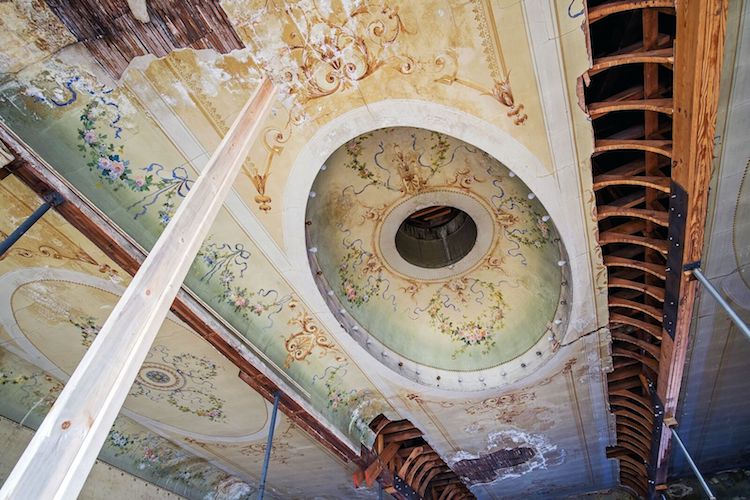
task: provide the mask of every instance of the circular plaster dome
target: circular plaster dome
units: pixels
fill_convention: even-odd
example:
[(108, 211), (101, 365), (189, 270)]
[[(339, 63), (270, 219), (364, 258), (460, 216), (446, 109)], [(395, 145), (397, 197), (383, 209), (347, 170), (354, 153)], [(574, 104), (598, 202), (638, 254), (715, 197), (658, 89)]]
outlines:
[(311, 265), (318, 287), (341, 324), (371, 354), (402, 375), (425, 384), (451, 389), (472, 390), (486, 386), (484, 374), (478, 377), (482, 384), (469, 384), (470, 374), (504, 371), (513, 362), (526, 369), (522, 356), (532, 351), (535, 360), (550, 356), (556, 349), (555, 333), (564, 331), (567, 318), (564, 251), (552, 221), (540, 202), (522, 181), (497, 160), (482, 151), (452, 137), (422, 129), (400, 127), (376, 130), (354, 138), (331, 155), (314, 181), (307, 207), (307, 234)]

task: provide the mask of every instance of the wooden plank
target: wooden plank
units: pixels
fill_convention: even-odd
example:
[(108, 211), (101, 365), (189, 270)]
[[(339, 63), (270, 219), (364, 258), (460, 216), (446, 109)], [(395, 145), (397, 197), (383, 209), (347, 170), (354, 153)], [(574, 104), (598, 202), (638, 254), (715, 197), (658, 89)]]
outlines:
[(604, 256), (604, 263), (606, 267), (619, 267), (635, 269), (643, 271), (661, 279), (662, 280), (666, 280), (666, 274), (665, 267), (662, 265), (651, 263), (615, 256)]
[[(300, 396), (276, 379), (271, 379), (269, 369), (264, 373), (255, 366), (231, 344), (234, 335), (214, 313), (206, 308), (205, 304), (197, 301), (184, 285), (172, 306), (172, 312), (238, 367), (240, 378), (267, 400), (273, 401), (275, 392), (282, 392), (280, 410), (292, 421), (321, 445), (342, 461), (364, 465), (359, 455), (348, 445), (302, 406)], [(60, 215), (128, 273), (134, 276), (146, 255), (131, 239), (102, 215), (73, 189), (65, 180), (60, 177), (39, 157), (22, 144), (18, 138), (0, 122), (0, 142), (10, 145), (22, 165), (13, 173), (38, 194), (42, 194), (52, 190), (60, 192), (67, 202), (56, 208)]]
[(599, 234), (599, 244), (604, 245), (616, 243), (636, 245), (656, 250), (665, 255), (667, 254), (668, 246), (667, 242), (664, 240), (610, 231), (605, 231)]
[(608, 280), (608, 288), (622, 288), (634, 290), (644, 293), (657, 300), (663, 303), (664, 301), (664, 289), (654, 285), (649, 285), (617, 277), (610, 277)]
[(655, 340), (662, 340), (662, 330), (660, 326), (657, 326), (647, 322), (636, 319), (626, 315), (615, 313), (610, 313), (610, 323), (621, 324), (631, 326), (639, 329), (651, 335)]
[(617, 1), (607, 2), (595, 6), (588, 9), (588, 20), (590, 25), (605, 17), (614, 14), (624, 12), (631, 10), (635, 10), (647, 8), (674, 8), (674, 0), (621, 0)]
[(653, 371), (655, 374), (658, 373), (658, 364), (656, 360), (652, 359), (634, 351), (631, 351), (623, 348), (615, 347), (612, 351), (612, 357), (624, 357), (641, 362), (644, 365)]
[(264, 80), (242, 110), (228, 133), (212, 156), (205, 170), (197, 180), (110, 315), (16, 465), (0, 491), (0, 498), (73, 498), (77, 496), (122, 405), (161, 325), (183, 281), (251, 146), (260, 133), (263, 122), (270, 109), (276, 90), (270, 80)]
[(603, 174), (595, 177), (593, 181), (593, 189), (598, 190), (607, 187), (621, 185), (629, 185), (646, 187), (658, 190), (665, 193), (669, 193), (671, 180), (667, 177), (647, 176), (613, 175)]
[(594, 75), (604, 70), (621, 65), (641, 63), (650, 64), (666, 64), (670, 65), (674, 63), (673, 49), (670, 47), (661, 49), (636, 51), (610, 56), (598, 58), (594, 60), (592, 67), (589, 71), (589, 75)]
[(364, 472), (364, 480), (368, 488), (372, 487), (375, 481), (387, 467), (387, 464), (392, 460), (399, 448), (398, 443), (392, 443), (387, 445), (383, 452), (377, 456), (375, 461), (371, 464), (368, 467)]
[(639, 302), (627, 299), (612, 295), (610, 295), (608, 302), (610, 308), (625, 308), (644, 313), (651, 317), (657, 321), (662, 321), (662, 313), (661, 309)]
[(615, 206), (613, 205), (602, 205), (597, 208), (597, 219), (600, 221), (610, 217), (629, 217), (638, 218), (652, 222), (664, 227), (668, 226), (668, 211)]
[(591, 118), (597, 118), (611, 112), (640, 110), (641, 111), (651, 111), (665, 114), (672, 115), (673, 111), (672, 99), (668, 98), (654, 98), (652, 99), (637, 99), (621, 100), (617, 101), (613, 100), (592, 103), (587, 105), (587, 109)]
[(659, 347), (655, 345), (623, 333), (613, 332), (612, 336), (613, 340), (615, 340), (632, 344), (647, 352), (653, 356), (657, 361), (659, 358)]
[(632, 139), (601, 139), (595, 141), (594, 153), (601, 153), (609, 151), (630, 150), (639, 150), (659, 154), (671, 159), (672, 151), (672, 141), (668, 140)]

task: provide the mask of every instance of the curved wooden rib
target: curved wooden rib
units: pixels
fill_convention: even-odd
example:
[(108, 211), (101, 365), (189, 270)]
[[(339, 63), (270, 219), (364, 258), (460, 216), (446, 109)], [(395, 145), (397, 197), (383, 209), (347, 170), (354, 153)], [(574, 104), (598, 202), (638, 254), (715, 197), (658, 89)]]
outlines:
[[(641, 475), (646, 475), (643, 471), (632, 465), (632, 463), (630, 462), (622, 461), (621, 459), (620, 466), (621, 470), (624, 470), (634, 475), (640, 476)], [(625, 456), (627, 455), (622, 455)]]
[(430, 450), (430, 451), (422, 454), (414, 461), (412, 466), (407, 473), (403, 478), (406, 483), (410, 485), (414, 485), (414, 480), (416, 476), (419, 472), (422, 467), (429, 462), (430, 462), (440, 458), (434, 451)]
[(651, 433), (647, 431), (647, 429), (628, 420), (623, 418), (617, 419), (617, 429), (623, 428), (627, 428), (629, 432), (633, 432), (637, 434), (646, 440), (646, 442), (651, 442)]
[(639, 470), (646, 471), (646, 466), (642, 463), (627, 455), (622, 455), (621, 460), (628, 463), (632, 466)]
[(640, 362), (649, 368), (655, 373), (658, 373), (658, 362), (639, 353), (625, 349), (621, 348), (614, 348), (612, 354), (613, 357), (623, 357), (635, 360)]
[(638, 440), (632, 438), (627, 435), (618, 433), (618, 437), (617, 441), (619, 446), (627, 445), (633, 449), (638, 449), (644, 458), (650, 456), (650, 446)]
[(597, 208), (597, 219), (600, 221), (610, 217), (631, 217), (646, 220), (657, 224), (663, 227), (668, 227), (668, 211), (644, 209), (629, 207), (622, 207), (611, 205), (602, 205)]
[(417, 491), (421, 497), (424, 497), (429, 484), (433, 479), (437, 475), (447, 469), (447, 466), (443, 465), (439, 465), (431, 468), (429, 470), (425, 475), (417, 479), (418, 486)]
[(666, 157), (671, 158), (672, 152), (672, 140), (652, 140), (630, 139), (601, 139), (595, 141), (594, 153), (600, 153), (619, 150), (639, 150), (659, 154)]
[(627, 476), (625, 472), (621, 472), (622, 478), (622, 485), (628, 488), (634, 493), (636, 497), (644, 497), (647, 495), (647, 491), (645, 487), (642, 483), (643, 479), (639, 480), (631, 476)]
[(640, 186), (657, 190), (666, 193), (670, 193), (670, 178), (665, 177), (651, 176), (612, 175), (608, 174), (603, 174), (595, 177), (593, 181), (593, 187), (595, 191), (610, 186), (623, 185)]
[(628, 419), (642, 426), (644, 430), (650, 431), (652, 427), (653, 423), (645, 418), (639, 413), (635, 413), (623, 408), (619, 410), (614, 411), (614, 413), (619, 419), (617, 420), (624, 420)]
[(587, 106), (588, 111), (591, 118), (597, 118), (611, 112), (626, 111), (650, 111), (657, 112), (669, 115), (673, 115), (673, 103), (671, 98), (656, 98), (654, 99), (628, 99), (617, 101), (605, 101), (592, 103)]
[[(615, 397), (611, 397), (610, 404), (614, 406), (619, 406), (630, 410), (641, 417), (650, 422), (653, 422), (652, 417), (650, 411), (646, 411), (639, 405), (633, 402), (626, 398), (619, 396)], [(649, 429), (653, 424), (654, 423), (649, 423)]]
[(657, 340), (661, 340), (662, 336), (661, 334), (662, 330), (659, 326), (640, 320), (622, 314), (612, 313), (610, 315), (610, 323), (626, 325), (639, 329), (649, 334)]
[(614, 391), (610, 391), (610, 394), (613, 395), (630, 399), (637, 402), (642, 406), (650, 413), (652, 410), (652, 404), (650, 400), (642, 396), (629, 391), (620, 391), (616, 390)]
[(610, 231), (605, 231), (599, 234), (599, 244), (603, 246), (604, 245), (616, 243), (636, 245), (650, 248), (666, 255), (668, 251), (668, 242), (664, 240)]
[(648, 450), (650, 449), (651, 436), (645, 436), (641, 434), (634, 431), (627, 427), (618, 427), (617, 429), (618, 435), (628, 436), (632, 440), (636, 441), (642, 445)]
[(608, 288), (620, 288), (633, 290), (644, 293), (653, 298), (663, 303), (664, 301), (664, 289), (660, 287), (641, 283), (622, 278), (614, 277), (610, 277), (608, 281)]
[(622, 448), (627, 450), (646, 461), (649, 456), (649, 450), (641, 450), (640, 447), (634, 445), (628, 442), (624, 441), (618, 437), (617, 445)]
[(607, 16), (625, 11), (649, 8), (674, 8), (674, 0), (622, 0), (602, 4), (591, 8), (588, 12), (588, 22), (591, 24)]
[(615, 296), (610, 296), (608, 301), (610, 309), (616, 307), (629, 309), (641, 312), (651, 317), (657, 321), (662, 321), (663, 317), (662, 311), (653, 306)]
[(643, 483), (644, 483), (646, 479), (640, 476), (636, 477), (632, 472), (626, 470), (626, 471), (621, 470), (622, 481), (622, 485), (626, 487), (631, 490), (636, 498), (644, 498), (648, 495), (646, 487)]
[(660, 352), (659, 347), (639, 339), (637, 339), (628, 335), (619, 333), (613, 333), (612, 337), (616, 340), (629, 343), (636, 346), (652, 355), (656, 360), (659, 360)]
[(458, 487), (455, 483), (451, 485), (447, 486), (442, 492), (438, 500), (446, 500), (450, 499)]
[(662, 280), (666, 280), (666, 275), (665, 266), (616, 256), (604, 256), (604, 264), (608, 267), (621, 267), (641, 270), (654, 276)]
[(606, 69), (622, 65), (639, 63), (652, 64), (663, 64), (672, 65), (674, 61), (673, 48), (668, 48), (631, 52), (598, 58), (593, 61), (592, 67), (589, 71), (589, 75), (594, 75)]
[(421, 456), (425, 449), (425, 446), (419, 446), (414, 448), (413, 448), (411, 452), (398, 471), (398, 475), (403, 478), (404, 478), (407, 473), (410, 469), (414, 461)]

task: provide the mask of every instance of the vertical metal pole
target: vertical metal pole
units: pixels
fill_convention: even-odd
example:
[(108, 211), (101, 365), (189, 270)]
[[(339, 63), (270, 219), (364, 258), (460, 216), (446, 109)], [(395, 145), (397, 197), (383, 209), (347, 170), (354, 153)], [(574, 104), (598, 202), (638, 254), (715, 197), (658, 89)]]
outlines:
[(0, 257), (4, 255), (12, 246), (17, 241), (51, 208), (60, 204), (64, 201), (61, 195), (56, 192), (54, 192), (45, 197), (45, 203), (40, 206), (26, 219), (4, 240), (0, 244)]
[(378, 485), (379, 486), (378, 493), (378, 500), (383, 500), (384, 497), (383, 492), (384, 494), (382, 483), (379, 482)]
[(711, 294), (727, 313), (732, 320), (740, 329), (746, 337), (750, 340), (750, 327), (746, 324), (726, 301), (719, 292), (713, 285), (703, 274), (699, 268), (697, 268), (692, 271), (694, 276), (700, 281), (710, 294)]
[(270, 422), (269, 430), (262, 471), (258, 492), (257, 500), (263, 500), (267, 474), (270, 460), (276, 418), (281, 394), (277, 391), (275, 394), (274, 404)]
[(708, 496), (710, 500), (716, 500), (715, 496), (710, 489), (696, 465), (692, 459), (684, 445), (675, 430), (671, 430), (672, 436), (681, 449), (699, 482), (704, 490)]

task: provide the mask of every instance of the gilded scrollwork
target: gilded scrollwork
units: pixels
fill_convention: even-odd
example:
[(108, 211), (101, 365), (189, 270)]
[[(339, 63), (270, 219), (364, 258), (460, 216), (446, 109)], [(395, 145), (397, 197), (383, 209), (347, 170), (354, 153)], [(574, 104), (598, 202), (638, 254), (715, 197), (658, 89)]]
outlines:
[(332, 354), (338, 363), (346, 363), (347, 360), (340, 348), (329, 337), (326, 331), (322, 329), (314, 322), (314, 318), (305, 311), (303, 309), (297, 316), (288, 321), (289, 325), (297, 325), (297, 331), (286, 338), (284, 344), (287, 352), (288, 353), (283, 367), (288, 368), (296, 361), (304, 361), (316, 349), (320, 349), (320, 357), (324, 356), (328, 354)]

